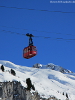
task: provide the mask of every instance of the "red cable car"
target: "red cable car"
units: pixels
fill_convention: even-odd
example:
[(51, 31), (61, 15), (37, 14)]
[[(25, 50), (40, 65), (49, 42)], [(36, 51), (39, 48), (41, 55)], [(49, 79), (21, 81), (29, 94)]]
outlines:
[(28, 33), (27, 32), (26, 36), (29, 36), (29, 46), (24, 48), (23, 51), (23, 57), (27, 59), (28, 59), (35, 56), (37, 53), (37, 51), (36, 46), (33, 45), (33, 41), (32, 40), (33, 35)]

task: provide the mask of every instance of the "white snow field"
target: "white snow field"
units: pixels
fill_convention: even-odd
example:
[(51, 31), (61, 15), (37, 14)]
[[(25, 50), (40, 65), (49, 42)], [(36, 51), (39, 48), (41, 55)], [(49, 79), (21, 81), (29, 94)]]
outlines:
[[(62, 73), (62, 70), (60, 73), (60, 69), (62, 69), (62, 67), (55, 65), (51, 63), (47, 65), (45, 65), (39, 64), (40, 67), (37, 68), (36, 65), (38, 64), (33, 65), (35, 66), (35, 68), (31, 66), (31, 67), (17, 65), (9, 61), (6, 61), (0, 60), (0, 66), (3, 65), (4, 65), (4, 69), (5, 69), (3, 73), (1, 69), (0, 70), (0, 82), (9, 81), (20, 81), (23, 86), (26, 87), (26, 78), (30, 78), (32, 82), (32, 84), (34, 84), (36, 90), (34, 91), (38, 91), (38, 92), (41, 96), (41, 97), (45, 98), (49, 98), (50, 96), (54, 96), (59, 99), (64, 100), (66, 100), (66, 92), (68, 95), (69, 100), (75, 100), (75, 73), (72, 73), (71, 71), (64, 69), (64, 73)], [(13, 76), (10, 72), (11, 69), (15, 70), (16, 74), (16, 76)], [(63, 94), (64, 92), (64, 96)], [(52, 69), (53, 68), (55, 69)]]

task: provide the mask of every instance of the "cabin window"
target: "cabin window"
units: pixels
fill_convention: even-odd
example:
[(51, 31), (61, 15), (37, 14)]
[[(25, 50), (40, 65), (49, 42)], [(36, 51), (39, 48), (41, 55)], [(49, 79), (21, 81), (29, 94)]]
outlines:
[(37, 51), (36, 48), (37, 47), (33, 47), (32, 51), (33, 49), (33, 51)]

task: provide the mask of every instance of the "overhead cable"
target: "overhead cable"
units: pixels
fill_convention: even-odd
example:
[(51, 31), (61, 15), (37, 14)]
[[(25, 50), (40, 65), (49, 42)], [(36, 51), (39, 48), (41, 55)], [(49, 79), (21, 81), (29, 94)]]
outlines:
[(7, 8), (15, 9), (19, 9), (23, 10), (21, 9), (29, 10), (33, 10), (45, 12), (49, 12), (60, 13), (75, 13), (75, 12), (71, 12), (63, 11), (53, 11), (47, 10), (43, 9), (45, 10), (41, 9), (43, 10), (37, 9), (26, 8), (16, 7), (10, 7), (4, 6), (0, 6), (0, 7)]
[[(46, 39), (47, 37), (47, 39), (50, 38), (52, 40), (60, 40), (71, 41), (75, 41), (75, 39), (71, 39), (59, 38), (48, 37), (42, 36), (33, 36), (36, 37), (41, 37)], [(6, 32), (7, 34), (7, 32), (13, 34), (14, 34), (14, 33), (18, 35), (22, 35), (26, 36), (26, 34), (23, 34), (19, 33), (10, 31), (2, 30), (2, 32)]]
[[(64, 34), (60, 32), (61, 33), (57, 32), (51, 32), (40, 30), (42, 31), (36, 30), (30, 30), (33, 31), (37, 32), (48, 33), (58, 34), (61, 35), (59, 34), (66, 35), (75, 36), (74, 34), (66, 34), (68, 33)], [(9, 28), (20, 29), (24, 30), (28, 30), (30, 29), (26, 29), (13, 27), (1, 26), (2, 27)]]

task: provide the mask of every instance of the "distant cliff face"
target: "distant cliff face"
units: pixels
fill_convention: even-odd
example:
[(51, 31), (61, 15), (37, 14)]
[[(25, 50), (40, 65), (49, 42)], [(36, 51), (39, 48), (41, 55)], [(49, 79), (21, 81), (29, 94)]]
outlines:
[(3, 100), (35, 100), (36, 97), (36, 100), (40, 100), (40, 95), (39, 97), (38, 93), (35, 93), (32, 95), (33, 94), (29, 92), (31, 91), (26, 90), (26, 88), (22, 86), (20, 82), (16, 81), (12, 81), (14, 82), (0, 82), (0, 99)]
[(50, 69), (61, 72), (62, 73), (74, 73), (71, 71), (63, 68), (63, 67), (56, 65), (55, 65), (51, 63), (50, 63), (46, 65), (44, 65), (37, 63), (38, 64), (34, 64), (33, 67), (34, 68), (35, 68), (48, 69)]
[(0, 82), (0, 96), (1, 100), (26, 100), (26, 89), (22, 86), (20, 82), (16, 81), (12, 81), (14, 82)]
[(21, 83), (17, 81), (12, 81), (14, 82), (0, 82), (0, 100), (59, 100), (57, 99), (53, 96), (52, 96), (48, 99), (40, 97), (41, 96), (37, 93), (39, 92), (35, 92), (31, 93), (30, 91), (26, 90), (26, 88), (21, 85)]

